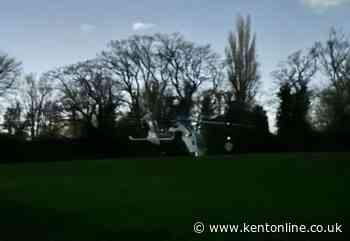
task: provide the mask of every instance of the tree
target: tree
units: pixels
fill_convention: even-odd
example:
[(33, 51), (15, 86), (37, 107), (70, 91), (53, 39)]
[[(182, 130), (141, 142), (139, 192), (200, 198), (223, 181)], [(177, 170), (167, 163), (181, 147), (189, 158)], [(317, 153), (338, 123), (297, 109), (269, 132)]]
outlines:
[(232, 90), (232, 96), (235, 102), (239, 103), (241, 105), (245, 105), (249, 106), (253, 103), (259, 84), (258, 65), (256, 51), (256, 37), (251, 32), (251, 23), (249, 15), (245, 20), (241, 15), (237, 19), (236, 32), (229, 33), (228, 46), (226, 49), (226, 60), (228, 80), (231, 84)]
[(215, 99), (213, 97), (213, 92), (210, 90), (206, 90), (208, 91), (204, 91), (201, 96), (201, 110), (200, 114), (202, 118), (207, 119), (209, 119), (213, 117), (216, 113)]
[(109, 46), (109, 50), (102, 53), (102, 56), (106, 64), (120, 82), (123, 92), (127, 94), (127, 100), (131, 114), (139, 120), (147, 112), (151, 112), (154, 116), (155, 119), (159, 119), (162, 110), (160, 109), (164, 94), (167, 88), (170, 77), (165, 69), (167, 65), (167, 60), (160, 54), (161, 48), (158, 34), (153, 36), (133, 36), (126, 40), (116, 40), (111, 42)]
[(9, 135), (17, 136), (18, 137), (24, 138), (26, 137), (26, 133), (25, 129), (27, 128), (28, 124), (23, 115), (23, 107), (22, 107), (20, 102), (16, 102), (16, 103), (7, 108), (7, 109), (4, 115), (4, 121), (3, 125), (4, 127), (7, 131)]
[(341, 131), (350, 130), (350, 115), (347, 110), (350, 105), (350, 43), (348, 38), (341, 32), (332, 28), (329, 37), (326, 43), (316, 42), (316, 48), (318, 49), (320, 66), (323, 74), (328, 81), (329, 85), (320, 92), (320, 106), (318, 109), (318, 119), (324, 123), (326, 123), (326, 128)]
[(317, 52), (316, 48), (312, 48), (305, 53), (304, 51), (300, 50), (297, 51), (288, 56), (287, 61), (281, 63), (278, 70), (273, 72), (273, 76), (282, 84), (287, 83), (289, 84), (293, 92), (297, 92), (304, 88), (307, 88), (309, 84), (315, 75), (317, 71)]
[(0, 54), (0, 96), (4, 95), (4, 94), (7, 90), (13, 86), (13, 84), (18, 76), (19, 76), (21, 71), (20, 67), (21, 63), (17, 62), (14, 58), (12, 58), (5, 54)]
[(166, 70), (170, 77), (172, 88), (173, 86), (174, 95), (178, 101), (178, 115), (190, 117), (194, 102), (194, 96), (202, 85), (210, 80), (213, 81), (220, 76), (219, 57), (216, 53), (212, 51), (210, 45), (197, 45), (194, 43), (184, 39), (181, 35), (177, 34), (171, 35), (159, 35), (162, 43), (162, 49), (161, 54), (163, 58), (168, 60), (166, 67)]
[(53, 99), (45, 102), (42, 112), (42, 120), (43, 126), (41, 126), (41, 131), (40, 136), (58, 137), (62, 135), (65, 135), (64, 130), (66, 124), (63, 112), (64, 114), (64, 109), (61, 103), (57, 99)]
[(48, 119), (47, 118), (47, 109), (55, 100), (52, 95), (54, 90), (51, 81), (50, 83), (44, 73), (39, 79), (33, 74), (27, 74), (24, 78), (17, 82), (14, 92), (9, 95), (7, 100), (11, 102), (12, 97), (14, 99), (16, 104), (12, 104), (7, 110), (5, 115), (7, 119), (7, 124), (12, 130), (14, 121), (15, 119), (17, 123), (23, 123), (20, 125), (22, 130), (28, 133), (30, 138), (33, 139), (41, 135), (42, 133), (47, 132)]
[(26, 117), (27, 121), (30, 131), (30, 136), (32, 139), (39, 136), (43, 132), (46, 125), (44, 117), (45, 112), (44, 112), (50, 99), (50, 96), (53, 90), (48, 80), (44, 75), (39, 79), (36, 78), (34, 74), (30, 74), (25, 77), (25, 82), (23, 87), (22, 100), (23, 104), (26, 108)]
[(209, 45), (199, 46), (186, 40), (179, 34), (158, 34), (151, 36), (134, 36), (126, 40), (120, 41), (112, 41), (108, 51), (102, 53), (104, 60), (120, 81), (124, 92), (127, 93), (127, 97), (130, 110), (139, 119), (145, 111), (150, 111), (155, 119), (159, 119), (163, 114), (164, 101), (168, 98), (170, 91), (178, 102), (177, 111), (180, 115), (189, 116), (193, 105), (194, 95), (203, 83), (213, 78), (215, 73), (218, 57), (211, 49)]
[(89, 135), (96, 130), (100, 134), (107, 134), (111, 132), (116, 120), (117, 109), (122, 105), (122, 100), (119, 83), (113, 78), (110, 72), (99, 59), (93, 59), (57, 69), (47, 74), (53, 80), (59, 81), (58, 87), (61, 97), (60, 97), (62, 106), (66, 114), (66, 118), (74, 125), (76, 125), (78, 121), (82, 129), (84, 135)]
[(291, 90), (289, 83), (284, 82), (286, 83), (281, 84), (280, 87), (278, 95), (280, 101), (276, 119), (277, 123), (277, 125), (278, 135), (284, 139), (287, 139), (290, 134), (293, 130), (293, 100)]
[(252, 113), (253, 111), (254, 116), (253, 117), (254, 122), (253, 125), (257, 132), (259, 132), (263, 135), (269, 134), (269, 127), (267, 114), (263, 107), (259, 105), (258, 105), (254, 107)]
[(317, 56), (315, 48), (312, 48), (305, 53), (302, 51), (295, 52), (289, 56), (286, 62), (281, 63), (279, 69), (273, 73), (274, 77), (277, 79), (280, 90), (278, 96), (280, 100), (280, 106), (277, 115), (277, 121), (278, 133), (281, 138), (293, 145), (301, 144), (310, 134), (311, 126), (308, 120), (308, 116), (310, 108), (311, 91), (309, 91), (309, 84), (315, 75), (317, 70)]
[(102, 58), (107, 66), (117, 77), (121, 85), (121, 90), (128, 95), (125, 101), (126, 101), (129, 106), (130, 111), (132, 116), (138, 118), (136, 119), (141, 119), (142, 115), (141, 102), (140, 104), (141, 94), (141, 80), (139, 79), (140, 73), (136, 65), (133, 60), (133, 56), (132, 49), (134, 45), (132, 45), (131, 40), (116, 40), (110, 42), (108, 51), (104, 51), (102, 54)]

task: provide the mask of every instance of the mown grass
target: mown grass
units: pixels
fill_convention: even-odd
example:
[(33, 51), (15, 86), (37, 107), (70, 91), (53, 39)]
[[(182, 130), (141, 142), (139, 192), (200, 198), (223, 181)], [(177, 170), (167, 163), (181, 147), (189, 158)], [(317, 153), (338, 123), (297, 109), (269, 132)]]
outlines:
[[(350, 215), (350, 196), (348, 191), (350, 175), (350, 153), (320, 153), (310, 154), (296, 153), (294, 154), (259, 154), (228, 157), (211, 157), (195, 160), (188, 157), (180, 158), (144, 159), (96, 160), (67, 162), (7, 165), (0, 165), (0, 241), (14, 240), (87, 241), (131, 240), (135, 241), (150, 240), (329, 240), (346, 240)], [(269, 233), (251, 234), (211, 234), (207, 232), (201, 235), (193, 233), (192, 226), (197, 220), (205, 223), (238, 224), (244, 222), (255, 224), (266, 223), (277, 224), (288, 222), (299, 224), (339, 223), (343, 224), (343, 234), (275, 234)]]

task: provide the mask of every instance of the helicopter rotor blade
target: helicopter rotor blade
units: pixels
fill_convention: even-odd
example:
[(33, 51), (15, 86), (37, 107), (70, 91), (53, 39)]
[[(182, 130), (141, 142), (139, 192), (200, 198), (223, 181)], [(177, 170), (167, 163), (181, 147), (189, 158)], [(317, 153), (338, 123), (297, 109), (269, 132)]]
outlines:
[(238, 126), (245, 127), (251, 127), (251, 128), (255, 126), (248, 124), (235, 123), (231, 122), (217, 121), (211, 121), (203, 120), (201, 121), (200, 122), (200, 123), (207, 124), (220, 125), (231, 126), (235, 126), (240, 127)]
[(135, 138), (131, 136), (129, 136), (129, 140), (134, 141), (148, 141), (148, 139), (146, 138)]

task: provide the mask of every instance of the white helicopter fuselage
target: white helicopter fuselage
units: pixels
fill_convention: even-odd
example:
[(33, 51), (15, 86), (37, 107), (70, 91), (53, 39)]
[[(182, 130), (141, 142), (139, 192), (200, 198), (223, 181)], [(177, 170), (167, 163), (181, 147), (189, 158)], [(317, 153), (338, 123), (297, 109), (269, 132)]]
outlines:
[(154, 121), (150, 120), (146, 121), (149, 127), (149, 129), (147, 137), (146, 137), (148, 141), (152, 143), (152, 144), (159, 145), (160, 145), (160, 139), (157, 133), (157, 125)]
[[(132, 136), (128, 136), (131, 141), (147, 141), (151, 143), (156, 145), (160, 145), (162, 141), (173, 141), (177, 132), (181, 132), (181, 139), (185, 145), (189, 153), (196, 157), (200, 156), (204, 153), (202, 148), (201, 150), (199, 128), (195, 128), (189, 124), (186, 126), (182, 121), (175, 121), (177, 122), (166, 131), (173, 134), (171, 135), (173, 136), (161, 137), (157, 121), (153, 119), (151, 113), (147, 113), (142, 119), (148, 126), (148, 133), (146, 138), (133, 138)], [(236, 126), (251, 127), (250, 125), (246, 125), (237, 123), (226, 122), (216, 121), (203, 121), (200, 123), (209, 124), (231, 126)], [(228, 151), (232, 151), (233, 145), (228, 143), (225, 147)]]
[(148, 130), (147, 137), (145, 138), (135, 138), (131, 136), (129, 136), (129, 139), (132, 141), (147, 141), (151, 143), (156, 145), (160, 145), (161, 141), (171, 141), (175, 139), (174, 135), (169, 137), (160, 137), (159, 134), (159, 130), (158, 126), (157, 121), (153, 120), (151, 116), (151, 114), (146, 114), (142, 119), (147, 125), (148, 126)]
[(200, 150), (198, 146), (198, 143), (197, 136), (194, 130), (190, 130), (180, 123), (178, 123), (177, 122), (176, 127), (173, 127), (169, 128), (169, 132), (174, 132), (172, 133), (178, 132), (182, 133), (181, 134), (182, 141), (185, 143), (186, 147), (190, 153), (197, 157), (201, 154)]
[(194, 130), (188, 128), (180, 122), (176, 122), (176, 124), (168, 129), (168, 133), (172, 133), (172, 137), (159, 137), (159, 130), (158, 125), (156, 121), (152, 119), (150, 114), (146, 114), (142, 120), (148, 125), (148, 133), (146, 138), (136, 138), (129, 136), (130, 141), (147, 141), (151, 143), (156, 145), (160, 145), (162, 141), (174, 141), (176, 132), (181, 132), (181, 138), (185, 145), (189, 153), (190, 153), (197, 157), (201, 154), (198, 144), (197, 136)]

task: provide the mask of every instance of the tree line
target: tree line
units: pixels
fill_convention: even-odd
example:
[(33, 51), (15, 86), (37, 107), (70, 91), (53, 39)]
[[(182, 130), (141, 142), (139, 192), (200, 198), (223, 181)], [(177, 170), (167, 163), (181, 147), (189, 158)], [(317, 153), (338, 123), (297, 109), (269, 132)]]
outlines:
[[(249, 128), (227, 128), (205, 125), (202, 131), (208, 153), (224, 153), (224, 144), (228, 135), (234, 139), (235, 151), (290, 151), (337, 150), (349, 148), (344, 138), (350, 131), (350, 47), (348, 38), (342, 32), (332, 29), (329, 38), (326, 42), (316, 42), (310, 49), (297, 51), (288, 57), (273, 74), (277, 87), (278, 109), (276, 117), (277, 134), (270, 133), (266, 113), (263, 106), (259, 105), (256, 97), (261, 84), (259, 66), (256, 50), (256, 37), (252, 30), (250, 17), (238, 16), (234, 30), (229, 34), (224, 58), (220, 56), (208, 45), (200, 45), (187, 39), (179, 33), (171, 34), (137, 35), (121, 40), (112, 40), (105, 49), (94, 58), (54, 69), (40, 75), (22, 73), (20, 62), (5, 54), (0, 54), (0, 93), (5, 109), (2, 116), (2, 131), (1, 140), (6, 145), (13, 143), (32, 152), (43, 146), (50, 146), (51, 150), (68, 147), (67, 155), (77, 157), (87, 153), (109, 156), (135, 154), (135, 149), (140, 155), (159, 153), (158, 149), (147, 144), (132, 144), (128, 142), (128, 135), (145, 135), (145, 129), (140, 125), (143, 115), (150, 111), (154, 119), (159, 121), (160, 128), (167, 128), (172, 120), (179, 117), (216, 120), (253, 126)], [(167, 153), (180, 154), (182, 149), (173, 144), (165, 148)], [(324, 79), (324, 84), (316, 88), (310, 84)]]
[(350, 42), (343, 32), (332, 28), (328, 38), (325, 42), (316, 42), (313, 46), (308, 49), (303, 51), (299, 50), (289, 56), (287, 60), (281, 65), (280, 69), (274, 72), (274, 76), (278, 81), (279, 88), (278, 97), (280, 101), (276, 119), (277, 119), (278, 135), (280, 139), (289, 149), (308, 150), (316, 143), (322, 144), (324, 150), (329, 150), (333, 148), (341, 150), (349, 150), (349, 145), (347, 139), (350, 129)]

